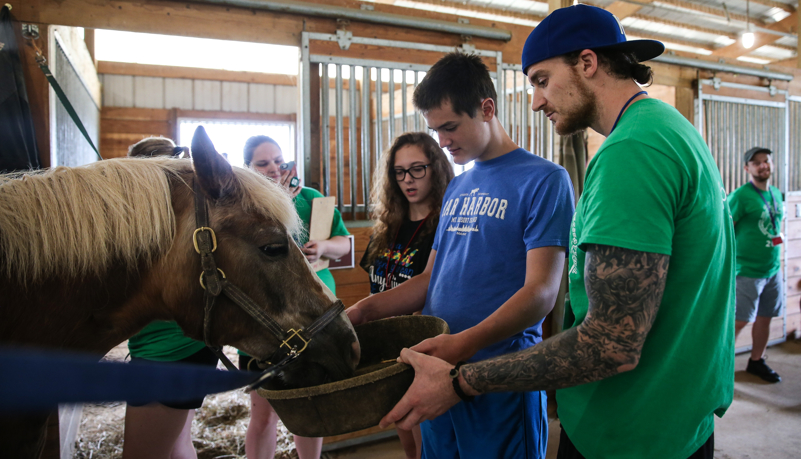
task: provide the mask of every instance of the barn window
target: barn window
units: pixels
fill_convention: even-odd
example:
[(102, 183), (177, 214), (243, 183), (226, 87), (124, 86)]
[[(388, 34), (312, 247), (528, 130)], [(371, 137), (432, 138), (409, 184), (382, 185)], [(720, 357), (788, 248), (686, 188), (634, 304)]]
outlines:
[(179, 144), (189, 146), (194, 132), (198, 126), (202, 125), (214, 143), (216, 150), (220, 153), (224, 153), (228, 160), (233, 166), (244, 166), (243, 149), (246, 140), (250, 137), (256, 135), (266, 135), (276, 140), (283, 152), (284, 161), (295, 161), (295, 127), (294, 122), (261, 122), (249, 120), (225, 120), (213, 119), (179, 118)]

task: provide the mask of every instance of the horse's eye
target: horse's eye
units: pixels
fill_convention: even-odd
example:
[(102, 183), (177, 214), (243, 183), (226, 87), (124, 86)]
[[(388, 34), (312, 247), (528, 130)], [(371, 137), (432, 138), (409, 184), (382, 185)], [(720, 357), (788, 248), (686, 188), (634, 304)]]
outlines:
[(277, 256), (284, 255), (288, 253), (288, 246), (285, 244), (269, 244), (260, 248), (266, 255), (272, 257)]

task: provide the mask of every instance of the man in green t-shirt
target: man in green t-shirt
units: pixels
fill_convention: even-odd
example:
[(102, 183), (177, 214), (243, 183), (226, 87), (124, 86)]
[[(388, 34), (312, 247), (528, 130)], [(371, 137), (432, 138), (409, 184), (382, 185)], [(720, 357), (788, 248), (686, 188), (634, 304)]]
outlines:
[(627, 41), (621, 25), (611, 13), (599, 8), (580, 4), (554, 11), (537, 26), (526, 41), (522, 57), (524, 71), (533, 87), (533, 110), (544, 112), (563, 136), (589, 127), (608, 137), (588, 167), (583, 196), (579, 200), (571, 229), (569, 255), (570, 304), (566, 306), (566, 331), (525, 350), (454, 368), (446, 362), (405, 349), (400, 357), (415, 367), (415, 379), (409, 391), (380, 424), (396, 422), (402, 429), (440, 414), (455, 403), (485, 392), (557, 389), (558, 410), (562, 428), (558, 457), (562, 459), (638, 458), (661, 459), (712, 458), (714, 453), (714, 414), (721, 416), (733, 401), (733, 375), (735, 247), (732, 222), (718, 168), (698, 131), (671, 106), (647, 97), (638, 84), (647, 85), (653, 76), (650, 68), (640, 63), (664, 52), (663, 44), (650, 40)]
[(784, 213), (781, 193), (779, 189), (769, 184), (772, 171), (771, 150), (761, 147), (753, 147), (744, 154), (745, 171), (751, 176), (751, 180), (730, 194), (728, 199), (734, 223), (737, 250), (736, 307), (735, 336), (739, 334), (747, 323), (754, 322), (752, 330), (752, 349), (746, 371), (758, 376), (768, 382), (781, 382), (780, 376), (765, 363), (765, 356), (770, 330), (771, 318), (781, 315), (784, 304), (783, 278), (780, 269), (780, 244), (784, 242), (780, 230)]

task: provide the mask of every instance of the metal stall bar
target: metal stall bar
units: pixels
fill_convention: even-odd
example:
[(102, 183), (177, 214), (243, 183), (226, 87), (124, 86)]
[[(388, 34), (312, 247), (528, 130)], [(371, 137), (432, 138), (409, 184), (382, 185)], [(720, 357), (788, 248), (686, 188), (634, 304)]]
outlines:
[(788, 192), (792, 192), (801, 191), (801, 152), (801, 97), (791, 97), (788, 97), (788, 113), (789, 117), (788, 132), (789, 136), (788, 145), (788, 158), (790, 161), (789, 171), (790, 175), (788, 186)]
[[(301, 110), (300, 117), (301, 121), (301, 128), (298, 137), (298, 146), (297, 150), (300, 154), (303, 166), (302, 170), (305, 183), (311, 183), (311, 112), (308, 110)], [(301, 44), (301, 62), (298, 77), (298, 81), (301, 97), (301, 107), (309, 107), (311, 104), (311, 90), (310, 79), (308, 75), (311, 67), (309, 51), (309, 36), (303, 33)]]
[(321, 64), (322, 73), (321, 80), (321, 117), (322, 121), (321, 138), (322, 151), (321, 154), (323, 179), (322, 186), (324, 196), (330, 196), (330, 125), (330, 95), (329, 64)]
[(361, 114), (361, 149), (362, 171), (363, 197), (365, 216), (369, 217), (370, 195), (370, 171), (372, 170), (370, 156), (370, 94), (370, 67), (363, 66), (361, 89), (362, 99), (360, 114)]
[(404, 133), (408, 132), (407, 125), (407, 80), (406, 71), (402, 69), (402, 85), (401, 89), (402, 109), (402, 132)]
[(516, 78), (516, 73), (512, 70), (512, 92), (511, 90), (512, 106), (511, 110), (512, 126), (510, 134), (516, 143), (518, 138), (516, 134), (517, 126), (517, 99), (516, 95), (517, 91)]
[[(422, 130), (420, 124), (420, 113), (418, 109), (414, 106), (414, 117), (415, 131), (418, 132)], [(414, 88), (415, 92), (419, 82), (418, 80), (419, 76), (419, 72), (415, 70), (414, 73)]]
[(335, 136), (336, 142), (336, 165), (337, 187), (337, 206), (340, 213), (343, 213), (344, 179), (343, 175), (344, 165), (343, 138), (343, 97), (342, 64), (336, 64), (336, 88), (335, 92), (336, 108), (336, 121), (335, 126), (336, 132)]
[(395, 95), (394, 74), (395, 70), (390, 68), (389, 73), (389, 83), (388, 90), (389, 88), (388, 99), (388, 112), (389, 116), (388, 135), (390, 144), (394, 142), (395, 136), (395, 107), (394, 103)]
[(383, 110), (382, 103), (382, 98), (383, 86), (381, 74), (383, 69), (379, 67), (376, 67), (376, 123), (376, 145), (375, 154), (376, 164), (379, 164), (381, 153), (383, 150), (383, 137), (382, 132), (383, 128), (382, 123), (383, 116), (382, 111)]
[(498, 107), (496, 107), (496, 113), (500, 115), (499, 119), (502, 125), (507, 132), (509, 131), (508, 118), (505, 112), (506, 87), (505, 80), (506, 73), (502, 65), (498, 70), (498, 79), (497, 84), (499, 88), (497, 92), (497, 101)]
[(521, 126), (521, 139), (520, 146), (525, 148), (528, 141), (529, 110), (528, 93), (526, 89), (524, 84), (523, 90), (521, 93), (522, 100), (521, 109), (521, 119), (522, 117)]
[[(348, 119), (349, 121), (349, 165), (348, 165), (350, 180), (350, 202), (351, 218), (356, 221), (357, 199), (357, 191), (358, 193), (357, 178), (358, 161), (357, 146), (358, 142), (357, 137), (357, 121), (356, 123), (358, 109), (357, 104), (358, 96), (356, 76), (356, 66), (349, 66), (349, 98), (350, 102)], [(339, 196), (338, 194), (338, 201), (342, 200)]]

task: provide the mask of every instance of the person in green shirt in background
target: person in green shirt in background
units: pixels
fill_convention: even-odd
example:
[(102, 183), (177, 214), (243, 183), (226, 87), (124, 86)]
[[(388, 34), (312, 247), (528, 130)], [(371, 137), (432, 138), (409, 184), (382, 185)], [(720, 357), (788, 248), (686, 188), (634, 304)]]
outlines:
[(728, 199), (734, 223), (737, 249), (736, 306), (735, 336), (738, 336), (747, 323), (754, 322), (752, 330), (752, 348), (746, 371), (772, 383), (781, 382), (781, 377), (764, 362), (770, 330), (771, 318), (781, 316), (785, 300), (782, 274), (780, 270), (780, 244), (784, 243), (780, 228), (784, 215), (782, 195), (779, 189), (769, 184), (772, 170), (771, 150), (761, 147), (753, 147), (744, 154), (745, 171), (751, 176), (751, 180), (730, 194)]
[(732, 221), (718, 168), (698, 131), (675, 108), (647, 96), (640, 86), (652, 82), (652, 70), (641, 63), (664, 52), (664, 45), (652, 40), (627, 41), (621, 25), (611, 13), (593, 6), (579, 4), (553, 11), (529, 35), (522, 53), (523, 69), (533, 87), (533, 110), (545, 112), (560, 135), (568, 135), (589, 127), (607, 138), (590, 164), (571, 228), (568, 259), (570, 302), (566, 307), (567, 330), (525, 350), (455, 367), (445, 361), (404, 349), (400, 357), (415, 368), (415, 379), (409, 391), (380, 423), (408, 429), (420, 421), (436, 417), (461, 400), (480, 393), (557, 389), (558, 413), (563, 428), (557, 457), (561, 459), (706, 459), (714, 456), (714, 415), (722, 416), (732, 402), (734, 386), (735, 241)]
[[(245, 166), (269, 178), (287, 190), (294, 198), (296, 209), (306, 231), (297, 242), (309, 262), (313, 263), (322, 257), (337, 259), (348, 253), (350, 249), (349, 234), (343, 222), (340, 212), (335, 208), (329, 240), (308, 241), (308, 234), (311, 217), (313, 199), (324, 196), (315, 189), (299, 186), (296, 167), (282, 170), (281, 166), (284, 162), (281, 148), (274, 139), (264, 135), (251, 137), (247, 140), (244, 149)], [(267, 400), (251, 391), (251, 417), (246, 434), (245, 447), (247, 459), (272, 459), (275, 455), (278, 417)], [(296, 435), (294, 439), (299, 459), (319, 459), (322, 447), (322, 438), (301, 437)], [(336, 293), (335, 279), (328, 268), (315, 272), (332, 293)], [(239, 351), (240, 357), (239, 362), (240, 370), (261, 371), (253, 358)]]
[[(192, 441), (191, 430), (192, 421), (196, 410), (202, 406), (205, 397), (183, 402), (160, 401), (143, 405), (127, 403), (124, 425), (123, 459), (150, 459), (154, 458), (193, 459), (198, 457)], [(175, 321), (154, 321), (147, 325), (139, 332), (127, 341), (132, 364), (149, 362), (182, 363), (217, 367), (218, 358), (204, 343), (187, 337)], [(129, 147), (128, 156), (144, 158), (155, 157), (188, 157), (188, 148), (178, 146), (170, 139), (162, 137), (148, 137)]]

